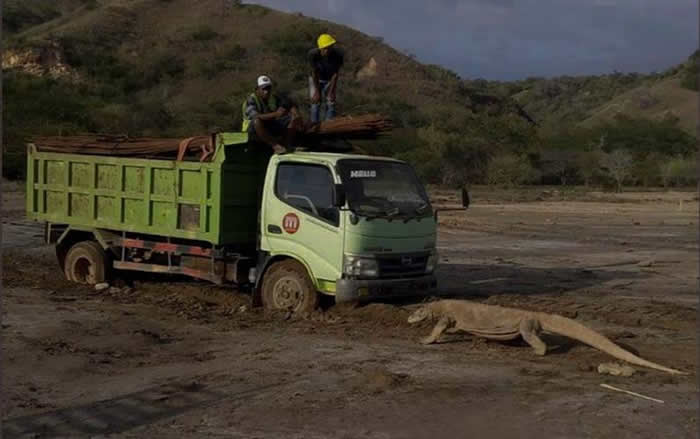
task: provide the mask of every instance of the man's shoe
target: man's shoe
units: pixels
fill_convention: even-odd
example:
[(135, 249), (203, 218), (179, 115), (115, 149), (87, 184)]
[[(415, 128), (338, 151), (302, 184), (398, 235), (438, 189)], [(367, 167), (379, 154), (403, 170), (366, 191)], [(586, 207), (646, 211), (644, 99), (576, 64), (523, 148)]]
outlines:
[(282, 154), (287, 152), (287, 149), (283, 146), (278, 144), (273, 146), (273, 151), (274, 149), (275, 154)]

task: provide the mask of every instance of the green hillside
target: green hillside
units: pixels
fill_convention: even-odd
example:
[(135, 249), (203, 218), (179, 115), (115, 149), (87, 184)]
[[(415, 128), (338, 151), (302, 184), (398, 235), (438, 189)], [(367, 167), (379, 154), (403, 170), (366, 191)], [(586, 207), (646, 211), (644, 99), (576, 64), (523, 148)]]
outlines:
[(662, 120), (666, 118), (677, 118), (681, 127), (689, 133), (695, 133), (698, 116), (698, 96), (696, 92), (681, 87), (681, 79), (677, 77), (672, 77), (652, 84), (635, 88), (613, 99), (594, 111), (592, 116), (583, 121), (583, 126), (594, 126), (603, 121), (612, 120), (616, 114), (623, 114), (631, 117), (655, 120)]
[(683, 65), (671, 70), (667, 75), (655, 81), (649, 81), (622, 94), (617, 96), (594, 110), (590, 116), (584, 120), (582, 124), (589, 127), (596, 126), (602, 122), (612, 120), (616, 115), (621, 114), (631, 117), (654, 120), (677, 119), (680, 127), (689, 133), (695, 135), (697, 131), (698, 109), (697, 76), (697, 52)]
[(62, 17), (69, 17), (79, 9), (88, 9), (96, 7), (97, 3), (93, 0), (63, 0), (47, 1), (25, 0), (3, 0), (3, 15), (2, 19), (3, 33), (6, 35), (12, 35), (30, 28), (38, 26), (49, 21), (60, 19)]
[[(498, 163), (526, 163), (533, 172), (523, 172), (531, 183), (548, 177), (541, 154), (559, 145), (563, 131), (599, 114), (602, 107), (625, 93), (665, 77), (661, 75), (609, 75), (594, 77), (531, 79), (508, 83), (465, 79), (439, 66), (422, 64), (372, 37), (342, 25), (234, 1), (214, 0), (16, 0), (3, 3), (4, 22), (13, 30), (5, 35), (3, 61), (5, 88), (4, 175), (22, 178), (25, 140), (29, 135), (67, 135), (85, 131), (163, 136), (190, 136), (216, 129), (233, 130), (240, 128), (240, 103), (251, 90), (258, 74), (268, 74), (307, 110), (307, 68), (304, 57), (320, 32), (331, 32), (347, 51), (346, 62), (338, 94), (340, 114), (384, 113), (393, 119), (397, 128), (391, 137), (364, 147), (372, 152), (409, 159), (427, 181), (442, 184), (491, 181)], [(598, 135), (596, 126), (577, 137), (586, 145)], [(676, 130), (666, 123), (662, 129)]]

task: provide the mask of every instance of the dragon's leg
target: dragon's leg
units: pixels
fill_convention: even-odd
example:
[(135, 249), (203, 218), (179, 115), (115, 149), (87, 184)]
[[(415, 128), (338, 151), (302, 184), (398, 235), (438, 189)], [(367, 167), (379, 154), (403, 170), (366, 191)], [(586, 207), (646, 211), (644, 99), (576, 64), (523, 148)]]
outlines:
[(547, 345), (542, 341), (538, 335), (541, 330), (541, 324), (535, 319), (523, 319), (520, 323), (520, 333), (522, 337), (534, 350), (537, 355), (545, 355), (547, 350)]
[(421, 342), (423, 344), (431, 344), (437, 341), (440, 336), (447, 330), (451, 323), (451, 320), (446, 316), (442, 316), (434, 327), (430, 335), (422, 339)]

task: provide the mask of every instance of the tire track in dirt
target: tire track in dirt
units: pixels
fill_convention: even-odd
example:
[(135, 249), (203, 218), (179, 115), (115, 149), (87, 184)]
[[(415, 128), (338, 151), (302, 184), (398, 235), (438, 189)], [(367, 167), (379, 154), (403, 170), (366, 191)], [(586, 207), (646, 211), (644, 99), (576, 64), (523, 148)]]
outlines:
[(166, 419), (176, 417), (192, 410), (205, 408), (224, 400), (241, 401), (277, 391), (289, 383), (277, 382), (255, 385), (238, 383), (233, 385), (223, 386), (216, 385), (208, 386), (201, 383), (195, 379), (150, 388), (115, 398), (49, 412), (38, 415), (23, 416), (4, 420), (2, 424), (3, 438), (21, 438), (31, 434), (35, 437), (77, 436), (113, 434), (121, 433)]

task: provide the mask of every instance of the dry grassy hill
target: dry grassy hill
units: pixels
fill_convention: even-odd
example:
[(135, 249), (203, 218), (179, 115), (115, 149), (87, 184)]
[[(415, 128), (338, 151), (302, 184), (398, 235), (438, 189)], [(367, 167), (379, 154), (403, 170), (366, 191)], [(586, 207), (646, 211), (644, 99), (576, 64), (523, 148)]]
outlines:
[(583, 126), (593, 126), (600, 122), (613, 119), (615, 115), (622, 114), (636, 118), (644, 118), (654, 120), (661, 120), (668, 117), (679, 118), (679, 124), (686, 132), (695, 135), (697, 129), (698, 111), (698, 92), (681, 87), (681, 78), (676, 75), (659, 81), (652, 84), (638, 87), (616, 97), (609, 102), (594, 111), (593, 115), (583, 122)]
[[(508, 83), (465, 79), (439, 66), (423, 64), (372, 37), (342, 25), (229, 0), (6, 0), (3, 4), (3, 23), (7, 29), (2, 60), (5, 77), (4, 150), (3, 172), (9, 177), (21, 177), (24, 161), (24, 143), (29, 135), (56, 135), (90, 131), (138, 135), (173, 136), (197, 135), (213, 129), (232, 130), (239, 129), (241, 101), (253, 90), (256, 76), (268, 73), (281, 89), (308, 109), (306, 54), (322, 31), (332, 33), (348, 53), (339, 92), (339, 113), (382, 112), (393, 119), (397, 128), (391, 138), (372, 145), (372, 152), (399, 156), (415, 163), (423, 177), (433, 181), (484, 179), (488, 161), (496, 155), (514, 153), (522, 156), (541, 147), (551, 128), (605, 120), (617, 108), (645, 117), (656, 117), (665, 112), (677, 113), (689, 128), (695, 92), (682, 90), (669, 78), (656, 75), (621, 74), (545, 79), (532, 78)], [(634, 91), (648, 86), (651, 105), (639, 110), (641, 99)], [(539, 134), (529, 121), (530, 116), (541, 124)]]
[[(9, 41), (10, 55), (54, 47), (57, 55), (49, 58), (62, 60), (81, 75), (81, 80), (88, 82), (122, 82), (112, 94), (136, 95), (136, 99), (146, 99), (155, 95), (162, 96), (169, 111), (177, 115), (188, 114), (195, 119), (209, 113), (212, 105), (227, 112), (233, 121), (241, 99), (252, 90), (255, 78), (262, 73), (270, 74), (283, 89), (304, 102), (306, 96), (306, 51), (313, 47), (316, 36), (323, 31), (330, 31), (347, 50), (348, 57), (342, 84), (343, 110), (350, 112), (382, 110), (400, 102), (396, 115), (404, 119), (410, 115), (405, 112), (421, 107), (411, 117), (429, 113), (447, 104), (451, 111), (459, 113), (464, 99), (457, 94), (460, 84), (458, 76), (437, 67), (423, 65), (384, 44), (380, 41), (344, 26), (251, 5), (244, 5), (225, 8), (222, 0), (114, 0), (100, 2), (97, 8), (78, 7), (55, 19), (18, 33)], [(200, 120), (182, 130), (208, 125)], [(112, 101), (109, 110), (111, 116), (120, 109)], [(120, 104), (129, 106), (133, 99)], [(225, 120), (216, 120), (218, 126)]]

